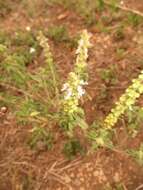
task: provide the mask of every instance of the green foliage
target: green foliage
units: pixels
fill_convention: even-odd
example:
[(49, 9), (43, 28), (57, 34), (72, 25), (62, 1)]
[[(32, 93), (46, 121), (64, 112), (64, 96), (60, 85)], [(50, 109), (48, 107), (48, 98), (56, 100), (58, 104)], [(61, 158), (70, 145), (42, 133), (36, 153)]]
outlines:
[(7, 92), (3, 91), (5, 92), (0, 92), (0, 107), (5, 106), (11, 108), (13, 111), (16, 107), (17, 102), (20, 100), (20, 97), (17, 96), (12, 94), (12, 92), (10, 92), (10, 90)]
[[(1, 105), (8, 105), (9, 107), (13, 105), (13, 111), (17, 118), (18, 122), (22, 121), (23, 123), (28, 122), (36, 124), (37, 123), (40, 125), (47, 124), (47, 117), (50, 121), (51, 119), (55, 120), (53, 109), (56, 113), (57, 108), (56, 107), (58, 103), (57, 94), (58, 96), (58, 88), (59, 80), (57, 79), (56, 70), (54, 66), (53, 58), (48, 45), (46, 44), (47, 42), (46, 38), (42, 36), (42, 41), (38, 43), (33, 35), (29, 34), (25, 34), (20, 32), (20, 35), (13, 37), (11, 43), (15, 45), (14, 52), (12, 52), (4, 45), (0, 45), (0, 58), (2, 61), (0, 67), (1, 76), (0, 77), (0, 81), (5, 92), (1, 93), (2, 98), (1, 99)], [(39, 49), (39, 43), (43, 48), (45, 59), (45, 64), (42, 66), (33, 70), (31, 74), (27, 67), (27, 62), (31, 62), (34, 54), (37, 54), (37, 50)], [(35, 48), (34, 52), (30, 52), (30, 47)]]
[(125, 49), (123, 48), (117, 48), (116, 50), (116, 54), (118, 59), (122, 59), (124, 57), (125, 53)]
[(64, 155), (70, 160), (76, 158), (74, 157), (78, 155), (77, 154), (83, 155), (84, 153), (85, 155), (85, 150), (83, 146), (81, 145), (79, 140), (75, 139), (71, 139), (66, 143), (65, 144), (63, 150)]
[(70, 47), (73, 48), (77, 47), (78, 43), (78, 41), (80, 38), (80, 36), (78, 35), (76, 35), (72, 37), (70, 37), (69, 33), (66, 27), (67, 26), (61, 25), (57, 26), (54, 25), (50, 27), (49, 26), (48, 31), (45, 32), (46, 35), (57, 43), (58, 41), (58, 43), (63, 42)]
[(115, 73), (114, 68), (111, 68), (107, 69), (102, 69), (101, 74), (101, 78), (104, 82), (105, 81), (106, 84), (115, 84), (117, 82), (117, 78)]
[(46, 66), (47, 64), (46, 71), (47, 73), (46, 74), (48, 75), (49, 79), (50, 82), (51, 80), (51, 84), (54, 90), (56, 96), (59, 96), (59, 92), (58, 87), (59, 83), (56, 81), (58, 81), (58, 77), (56, 73), (56, 70), (54, 62), (52, 55), (50, 51), (50, 49), (47, 38), (44, 36), (42, 32), (39, 32), (39, 36), (37, 38), (40, 44), (40, 45), (43, 49), (44, 54), (45, 58)]
[[(28, 142), (29, 146), (32, 148), (39, 148), (43, 149), (44, 148), (48, 150), (50, 150), (52, 148), (53, 142), (53, 138), (52, 134), (43, 127), (34, 127), (31, 132), (32, 132), (32, 134)], [(38, 145), (40, 146), (42, 147), (38, 147)]]
[(36, 49), (39, 45), (36, 39), (36, 37), (34, 33), (35, 32), (29, 31), (24, 31), (20, 30), (16, 32), (12, 38), (11, 45), (18, 46), (23, 46), (32, 47)]
[(124, 190), (124, 188), (122, 184), (120, 183), (118, 183), (113, 186), (115, 187), (112, 187), (108, 185), (108, 187), (105, 187), (104, 190)]
[(138, 149), (133, 149), (135, 150), (132, 149), (127, 151), (129, 155), (133, 157), (142, 167), (143, 163), (143, 145), (142, 143)]
[(5, 53), (7, 49), (8, 48), (4, 45), (0, 44), (0, 55)]
[(67, 29), (64, 25), (59, 25), (61, 26), (52, 26), (48, 28), (48, 32), (47, 33), (49, 38), (52, 38), (54, 41), (59, 42), (65, 42), (69, 40), (69, 35)]
[(143, 108), (138, 106), (133, 106), (132, 110), (128, 110), (126, 114), (127, 116), (127, 128), (130, 136), (131, 135), (133, 137), (135, 137), (137, 134), (143, 121)]
[(130, 13), (129, 12), (127, 19), (128, 17), (128, 21), (127, 22), (134, 27), (136, 27), (141, 24), (143, 20), (142, 16), (136, 15), (138, 14)]
[(103, 0), (98, 0), (94, 3), (96, 3), (97, 10), (102, 11), (104, 10), (105, 4)]
[(101, 121), (100, 123), (98, 123), (94, 122), (90, 127), (91, 129), (88, 134), (88, 138), (91, 140), (92, 144), (92, 148), (95, 150), (96, 150), (101, 147), (103, 147), (112, 148), (113, 146), (112, 141), (112, 137), (113, 131), (110, 130), (106, 128), (103, 128)]
[(5, 46), (8, 47), (10, 46), (11, 42), (10, 34), (7, 34), (9, 33), (4, 30), (0, 30), (0, 44)]
[(2, 77), (1, 75), (0, 81), (1, 80), (4, 82), (15, 85), (16, 87), (20, 87), (20, 89), (22, 85), (24, 87), (26, 84), (26, 82), (29, 78), (26, 72), (25, 61), (25, 59), (23, 55), (19, 56), (16, 54), (12, 54), (14, 55), (8, 55), (3, 61), (0, 67), (1, 73)]

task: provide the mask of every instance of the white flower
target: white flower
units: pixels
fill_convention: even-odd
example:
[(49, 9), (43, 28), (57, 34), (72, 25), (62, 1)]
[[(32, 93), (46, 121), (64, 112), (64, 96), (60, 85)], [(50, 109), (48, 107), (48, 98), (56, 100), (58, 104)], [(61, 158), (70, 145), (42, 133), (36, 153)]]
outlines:
[(81, 80), (80, 83), (80, 85), (88, 85), (88, 82), (83, 80)]
[(120, 1), (120, 4), (123, 5), (124, 5), (124, 1)]
[(26, 31), (31, 31), (31, 30), (30, 26), (27, 26), (26, 29)]
[(78, 49), (77, 47), (76, 54), (79, 54), (81, 52), (81, 48), (84, 47), (84, 40), (82, 38), (79, 42)]
[(36, 51), (34, 47), (33, 49), (31, 46), (30, 51), (31, 54), (35, 52)]
[(83, 96), (85, 94), (85, 90), (80, 86), (77, 87), (78, 95), (79, 97)]
[(65, 83), (62, 88), (61, 91), (65, 91), (69, 86), (69, 84), (67, 83)]
[(69, 99), (72, 95), (72, 90), (69, 88), (68, 88), (66, 96), (64, 96), (64, 98), (65, 100)]

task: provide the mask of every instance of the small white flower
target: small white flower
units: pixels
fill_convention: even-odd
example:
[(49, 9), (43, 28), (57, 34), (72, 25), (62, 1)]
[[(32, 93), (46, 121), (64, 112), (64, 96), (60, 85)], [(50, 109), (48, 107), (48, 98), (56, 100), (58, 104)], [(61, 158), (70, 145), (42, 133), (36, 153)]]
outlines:
[(30, 26), (27, 26), (26, 29), (26, 31), (31, 31), (31, 30)]
[(82, 38), (79, 42), (78, 49), (77, 47), (76, 54), (79, 54), (81, 51), (81, 47), (85, 46), (84, 45), (84, 40)]
[(65, 100), (69, 99), (72, 95), (72, 90), (69, 88), (67, 91), (67, 93), (65, 97), (64, 98)]
[(79, 97), (83, 96), (85, 94), (85, 90), (80, 86), (77, 87), (78, 95)]
[(33, 52), (34, 54), (36, 50), (34, 50), (36, 49), (31, 47), (30, 50), (31, 55)]
[(65, 91), (69, 86), (69, 84), (67, 83), (65, 83), (62, 88), (61, 91)]
[(83, 80), (81, 80), (80, 83), (80, 85), (88, 85), (88, 82)]
[(120, 1), (120, 5), (124, 5), (124, 2), (122, 1)]

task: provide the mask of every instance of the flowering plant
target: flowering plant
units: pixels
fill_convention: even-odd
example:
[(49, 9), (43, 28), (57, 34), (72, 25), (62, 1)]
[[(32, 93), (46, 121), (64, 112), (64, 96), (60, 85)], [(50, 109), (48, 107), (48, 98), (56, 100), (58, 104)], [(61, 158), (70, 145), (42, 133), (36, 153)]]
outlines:
[(131, 85), (127, 88), (125, 92), (120, 98), (118, 102), (116, 102), (116, 104), (115, 108), (112, 109), (110, 114), (105, 118), (104, 125), (108, 128), (110, 128), (114, 126), (118, 120), (121, 115), (127, 110), (132, 109), (132, 107), (135, 103), (137, 98), (143, 93), (143, 71), (141, 71), (141, 72), (138, 77), (138, 78), (132, 80), (132, 85)]
[(61, 122), (61, 126), (68, 130), (68, 133), (71, 135), (73, 131), (73, 129), (77, 124), (81, 126), (82, 127), (88, 127), (82, 119), (84, 115), (84, 112), (81, 107), (80, 109), (79, 102), (80, 98), (85, 94), (85, 91), (83, 87), (88, 84), (87, 81), (88, 75), (87, 71), (87, 67), (88, 49), (90, 47), (90, 43), (89, 41), (90, 35), (86, 32), (88, 31), (84, 30), (81, 35), (81, 38), (78, 43), (78, 48), (76, 52), (77, 56), (75, 66), (73, 72), (70, 72), (68, 78), (67, 82), (63, 85), (62, 92), (63, 92), (62, 107), (61, 114), (62, 112)]

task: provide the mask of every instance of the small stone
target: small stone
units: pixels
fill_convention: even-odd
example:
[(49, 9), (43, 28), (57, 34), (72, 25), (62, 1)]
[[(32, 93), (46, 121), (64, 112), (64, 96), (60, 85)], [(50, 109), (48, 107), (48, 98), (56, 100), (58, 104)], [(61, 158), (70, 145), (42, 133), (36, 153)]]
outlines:
[(93, 176), (97, 177), (98, 175), (99, 177), (99, 171), (94, 171), (93, 174)]
[(8, 108), (4, 106), (2, 108), (1, 106), (0, 112), (5, 113), (7, 112)]
[(64, 175), (64, 179), (66, 183), (70, 183), (71, 182), (71, 178), (70, 177), (66, 175), (65, 177)]
[(120, 178), (119, 173), (116, 172), (114, 176), (115, 177), (113, 177), (115, 182), (119, 182), (120, 180)]

